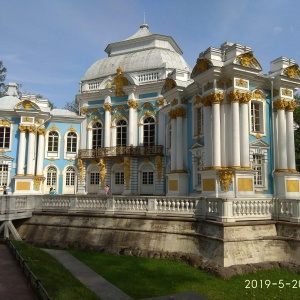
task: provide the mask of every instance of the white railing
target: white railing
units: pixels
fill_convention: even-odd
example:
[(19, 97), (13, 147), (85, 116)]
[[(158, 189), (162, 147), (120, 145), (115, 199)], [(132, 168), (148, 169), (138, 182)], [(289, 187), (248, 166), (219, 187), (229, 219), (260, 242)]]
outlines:
[(31, 216), (32, 210), (39, 211), (52, 211), (68, 213), (78, 213), (82, 212), (89, 213), (114, 214), (164, 215), (173, 216), (193, 217), (197, 219), (208, 220), (212, 220), (220, 222), (228, 222), (258, 220), (279, 220), (300, 223), (300, 199), (254, 198), (229, 198), (231, 199), (217, 198), (175, 197), (159, 196), (110, 196), (108, 197), (96, 195), (91, 196), (87, 195), (37, 195), (35, 196), (4, 196), (0, 197), (0, 220), (8, 220), (11, 215), (11, 219)]

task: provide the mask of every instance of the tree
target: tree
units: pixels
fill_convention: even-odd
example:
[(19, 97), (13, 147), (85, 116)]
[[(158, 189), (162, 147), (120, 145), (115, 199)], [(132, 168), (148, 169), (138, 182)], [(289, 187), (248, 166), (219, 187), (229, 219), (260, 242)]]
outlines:
[(76, 113), (79, 113), (79, 107), (77, 103), (76, 104), (76, 100), (72, 100), (74, 101), (67, 101), (64, 107), (62, 108)]
[(294, 131), (295, 147), (296, 166), (296, 170), (299, 171), (300, 171), (300, 94), (298, 94), (294, 96), (296, 103), (297, 101), (297, 106), (294, 112), (294, 122), (298, 125), (298, 129)]
[(1, 60), (0, 63), (0, 97), (3, 97), (4, 96), (6, 85), (5, 87), (4, 81), (6, 77), (6, 75), (7, 69), (3, 66), (3, 62)]

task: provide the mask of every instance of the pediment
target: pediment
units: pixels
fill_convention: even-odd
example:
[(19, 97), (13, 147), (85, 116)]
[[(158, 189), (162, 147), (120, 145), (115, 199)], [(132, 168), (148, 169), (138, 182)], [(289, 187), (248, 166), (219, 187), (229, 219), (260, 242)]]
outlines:
[(195, 143), (195, 144), (191, 146), (189, 150), (192, 151), (190, 150), (200, 149), (198, 148), (202, 148), (205, 146), (203, 144), (199, 143)]
[(3, 153), (0, 153), (0, 164), (1, 164), (5, 161), (13, 161), (14, 159), (14, 158)]
[(250, 143), (250, 147), (264, 148), (268, 148), (270, 147), (269, 144), (268, 144), (265, 142), (261, 140), (257, 140), (255, 141), (254, 141)]
[(34, 111), (40, 111), (40, 110), (39, 106), (31, 101), (27, 100), (24, 100), (22, 101), (17, 104), (16, 103), (15, 109), (19, 110)]

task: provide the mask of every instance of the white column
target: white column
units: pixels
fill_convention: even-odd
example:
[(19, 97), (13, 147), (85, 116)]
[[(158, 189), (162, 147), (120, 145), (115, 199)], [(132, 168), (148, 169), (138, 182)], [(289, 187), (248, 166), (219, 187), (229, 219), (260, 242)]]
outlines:
[(293, 113), (295, 106), (293, 105), (296, 105), (294, 101), (292, 101), (288, 103), (288, 104), (286, 112), (286, 117), (287, 129), (286, 127), (287, 133), (287, 168), (291, 171), (296, 171), (295, 154), (294, 132), (294, 128)]
[(183, 130), (183, 118), (181, 117), (177, 117), (176, 122), (176, 169), (179, 170), (183, 170)]
[(239, 102), (234, 100), (231, 104), (232, 110), (232, 159), (232, 167), (240, 167), (240, 131), (239, 112)]
[(286, 129), (286, 119), (284, 107), (283, 109), (279, 109), (277, 112), (278, 118), (278, 167), (279, 171), (282, 171), (287, 170), (287, 148)]
[(44, 128), (40, 128), (39, 130), (38, 128), (38, 145), (37, 158), (37, 162), (36, 175), (41, 176), (39, 175), (43, 175), (43, 166), (44, 156), (45, 138), (45, 130)]
[(28, 130), (29, 130), (28, 150), (27, 157), (27, 175), (36, 175), (34, 174), (35, 166), (35, 157), (36, 139), (36, 127), (34, 126), (30, 126)]
[(171, 171), (177, 170), (176, 169), (176, 146), (177, 146), (176, 142), (177, 132), (177, 127), (176, 118), (173, 114), (171, 117), (172, 118), (171, 123)]
[(213, 150), (212, 166), (215, 168), (220, 168), (221, 166), (221, 146), (220, 127), (220, 102), (213, 102), (212, 105), (212, 114), (213, 128), (212, 132)]
[(208, 168), (212, 166), (212, 130), (211, 126), (212, 126), (211, 122), (212, 120), (211, 119), (212, 109), (210, 105), (205, 105), (204, 103), (204, 111), (203, 109), (204, 115), (204, 149), (205, 153), (204, 166), (206, 168)]
[(249, 101), (244, 100), (246, 101), (242, 102), (241, 103), (240, 107), (241, 111), (241, 129), (240, 133), (241, 145), (241, 167), (245, 168), (249, 168), (250, 167), (249, 148), (249, 114), (248, 109), (249, 105), (248, 104)]
[(110, 125), (111, 121), (111, 104), (109, 103), (105, 103), (103, 107), (104, 107), (105, 111), (105, 120), (104, 137), (104, 147), (110, 147), (111, 145), (110, 137), (111, 129)]
[(111, 128), (111, 147), (115, 147), (116, 145), (116, 127), (114, 124)]
[(19, 126), (20, 134), (19, 145), (18, 156), (17, 175), (24, 175), (25, 158), (26, 148), (26, 127), (21, 125)]
[[(129, 125), (128, 146), (135, 146), (137, 145), (136, 130), (137, 125), (136, 118), (136, 110), (138, 107), (138, 102), (133, 99), (129, 99), (131, 100), (128, 100), (127, 104), (129, 108)], [(140, 143), (142, 142), (141, 140)]]

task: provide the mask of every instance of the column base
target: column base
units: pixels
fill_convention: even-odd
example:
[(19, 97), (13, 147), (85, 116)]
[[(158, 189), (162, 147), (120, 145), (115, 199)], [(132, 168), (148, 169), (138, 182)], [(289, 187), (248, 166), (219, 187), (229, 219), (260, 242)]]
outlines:
[(282, 171), (282, 172), (275, 171), (274, 173), (275, 195), (276, 197), (281, 198), (288, 198), (292, 199), (299, 198), (300, 196), (300, 173)]
[(13, 194), (15, 195), (19, 194), (26, 195), (31, 194), (29, 195), (36, 194), (43, 194), (41, 190), (42, 186), (42, 182), (45, 178), (43, 176), (25, 175), (19, 176), (21, 175), (17, 175), (13, 177), (13, 183), (14, 187), (13, 190)]
[(176, 172), (176, 171), (165, 175), (167, 178), (167, 196), (184, 196), (188, 195), (188, 178), (189, 176), (187, 172)]

